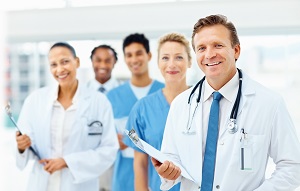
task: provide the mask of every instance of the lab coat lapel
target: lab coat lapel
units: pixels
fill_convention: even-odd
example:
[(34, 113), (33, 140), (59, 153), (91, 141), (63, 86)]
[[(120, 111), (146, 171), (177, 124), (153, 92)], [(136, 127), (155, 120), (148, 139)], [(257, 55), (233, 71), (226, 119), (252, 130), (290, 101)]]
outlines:
[(248, 103), (250, 99), (249, 98), (251, 97), (248, 97), (255, 94), (255, 90), (251, 83), (249, 83), (250, 81), (249, 82), (249, 78), (246, 74), (242, 74), (244, 75), (243, 77), (242, 94), (240, 102), (240, 104), (237, 117), (237, 121), (239, 121), (238, 119), (245, 107)]
[[(255, 90), (249, 82), (249, 77), (245, 74), (243, 72), (243, 78), (242, 87), (241, 98), (239, 107), (237, 117), (237, 123), (239, 131), (241, 126), (239, 125), (240, 117), (241, 114), (247, 104), (248, 104), (249, 100), (249, 96), (255, 94)], [(229, 122), (230, 113), (229, 112), (228, 117), (227, 121), (226, 119), (224, 124), (222, 124), (223, 128), (220, 128), (219, 137), (219, 139), (228, 134), (227, 131), (228, 122)], [(231, 113), (231, 110), (230, 111)]]
[[(195, 158), (196, 160), (193, 164), (197, 164), (196, 167), (196, 172), (201, 172), (194, 175), (193, 178), (197, 184), (197, 185), (201, 185), (202, 175), (201, 171), (202, 173), (203, 153), (203, 149), (202, 145), (203, 139), (202, 141), (203, 133), (203, 129), (202, 131), (203, 125), (202, 117), (203, 115), (203, 108), (202, 110), (203, 104), (203, 93), (200, 94), (202, 94), (201, 97), (202, 97), (199, 103), (198, 110), (196, 111), (200, 113), (194, 116), (201, 116), (201, 118), (200, 119), (196, 119), (196, 130), (198, 137), (198, 141), (199, 139), (198, 146), (195, 148), (199, 148), (192, 151), (196, 152)], [(200, 144), (200, 147), (199, 146)], [(199, 162), (200, 161), (202, 162)]]
[(90, 108), (90, 101), (91, 97), (89, 91), (86, 87), (81, 87), (80, 85), (77, 91), (79, 91), (78, 100), (78, 104), (76, 110), (76, 118), (71, 130), (70, 133), (66, 146), (68, 148), (68, 152), (74, 152), (81, 143), (85, 134), (84, 133), (84, 128), (87, 127), (88, 119), (92, 118), (94, 117), (90, 115), (91, 113), (92, 112), (88, 112)]
[(92, 117), (87, 115), (89, 115), (87, 112), (87, 111), (90, 106), (89, 104), (90, 102), (90, 94), (84, 92), (88, 91), (87, 92), (90, 90), (86, 90), (88, 89), (81, 91), (79, 88), (80, 93), (78, 99), (79, 97), (78, 101), (78, 103), (79, 101), (78, 106), (76, 114), (76, 118), (79, 119), (81, 119), (79, 118), (83, 116), (86, 117)]
[(43, 96), (48, 97), (46, 96), (50, 95), (50, 99), (45, 99), (45, 102), (46, 100), (45, 106), (42, 106), (43, 110), (42, 112), (43, 114), (43, 118), (40, 120), (42, 120), (40, 124), (45, 124), (41, 127), (40, 127), (38, 132), (39, 132), (37, 136), (39, 136), (39, 145), (36, 146), (39, 148), (38, 151), (42, 159), (51, 157), (51, 147), (48, 146), (51, 145), (51, 135), (50, 131), (51, 123), (52, 110), (53, 108), (54, 100), (57, 99), (57, 90), (58, 86), (52, 86), (54, 87), (50, 87), (49, 90), (46, 95)]
[[(196, 182), (198, 186), (199, 185), (201, 184), (202, 176), (202, 162), (203, 158), (202, 153), (203, 153), (202, 149), (203, 125), (202, 115), (203, 111), (202, 107), (203, 105), (203, 90), (201, 93), (201, 98), (198, 107), (197, 106), (197, 104), (196, 100), (198, 96), (198, 91), (197, 89), (197, 93), (194, 94), (191, 102), (190, 115), (190, 119), (192, 124), (190, 133), (191, 132), (195, 131), (195, 135), (184, 135), (189, 138), (188, 142), (190, 143), (189, 146), (189, 150), (193, 152), (193, 153), (190, 158), (190, 162), (191, 166), (189, 165), (188, 169), (194, 169), (188, 172)], [(195, 111), (195, 113), (194, 117), (192, 117), (194, 112)], [(197, 109), (195, 110), (196, 107)]]

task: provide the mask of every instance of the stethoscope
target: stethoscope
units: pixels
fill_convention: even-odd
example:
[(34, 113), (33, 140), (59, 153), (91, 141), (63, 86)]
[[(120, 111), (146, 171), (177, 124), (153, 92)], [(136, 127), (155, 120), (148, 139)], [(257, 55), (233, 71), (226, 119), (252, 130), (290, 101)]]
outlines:
[[(186, 128), (186, 131), (185, 131), (181, 133), (189, 135), (196, 134), (196, 131), (191, 131), (191, 128), (194, 117), (199, 104), (201, 98), (202, 86), (205, 79), (205, 75), (194, 87), (191, 92), (188, 99), (189, 108), (188, 121)], [(237, 97), (236, 99), (230, 115), (229, 121), (227, 125), (227, 131), (231, 134), (233, 134), (237, 132), (238, 130), (237, 122), (237, 118), (238, 110), (240, 102), (243, 76), (241, 70), (237, 68), (238, 73), (239, 77), (239, 86), (238, 90)], [(196, 100), (196, 106), (194, 110), (191, 118), (190, 119), (191, 111), (191, 99), (193, 95), (198, 87), (199, 87), (199, 94)]]

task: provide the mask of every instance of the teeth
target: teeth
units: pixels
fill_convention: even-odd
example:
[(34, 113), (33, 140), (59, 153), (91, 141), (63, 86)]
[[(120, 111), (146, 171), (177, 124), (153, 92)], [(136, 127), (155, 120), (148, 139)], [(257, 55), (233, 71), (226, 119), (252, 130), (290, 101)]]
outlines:
[(61, 75), (57, 77), (61, 79), (67, 77), (68, 74), (64, 74), (66, 75)]
[(210, 66), (221, 64), (220, 63), (220, 62), (215, 62), (211, 63), (205, 65)]
[(106, 73), (106, 70), (101, 69), (97, 71), (99, 72), (98, 73), (102, 74)]

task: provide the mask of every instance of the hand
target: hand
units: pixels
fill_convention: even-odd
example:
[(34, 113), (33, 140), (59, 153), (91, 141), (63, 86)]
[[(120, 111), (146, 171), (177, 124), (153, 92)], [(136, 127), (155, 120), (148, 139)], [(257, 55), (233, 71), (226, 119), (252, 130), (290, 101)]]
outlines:
[(62, 158), (58, 158), (54, 159), (43, 159), (38, 162), (41, 164), (45, 164), (44, 166), (44, 170), (50, 173), (50, 174), (54, 173), (54, 172), (62, 169), (67, 167), (67, 165), (64, 159)]
[(18, 149), (20, 153), (22, 153), (28, 148), (31, 146), (31, 139), (26, 134), (22, 135), (21, 134), (18, 130), (16, 133), (16, 140)]
[(159, 162), (159, 161), (152, 157), (151, 158), (152, 163), (156, 170), (159, 175), (164, 178), (170, 180), (175, 180), (181, 175), (181, 171), (179, 167), (175, 166), (172, 162), (168, 161), (166, 161), (163, 163)]
[(123, 136), (123, 135), (118, 133), (118, 140), (121, 151), (122, 150), (126, 149), (128, 146), (124, 144), (122, 140)]

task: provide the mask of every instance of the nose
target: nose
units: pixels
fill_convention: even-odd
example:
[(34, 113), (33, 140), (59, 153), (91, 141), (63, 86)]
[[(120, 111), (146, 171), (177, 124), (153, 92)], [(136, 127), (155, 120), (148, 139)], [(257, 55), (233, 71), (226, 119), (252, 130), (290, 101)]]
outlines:
[(57, 72), (60, 73), (63, 71), (64, 71), (64, 67), (63, 66), (59, 64), (57, 67)]
[(106, 67), (106, 63), (104, 61), (100, 61), (99, 64), (100, 69), (101, 68), (105, 68)]
[(206, 50), (205, 57), (206, 59), (210, 59), (216, 56), (216, 53), (214, 49), (212, 48), (207, 48)]
[(130, 60), (133, 64), (137, 63), (138, 61), (138, 56), (134, 55), (133, 54)]
[(171, 58), (168, 63), (168, 67), (171, 68), (175, 68), (176, 62), (175, 58)]

